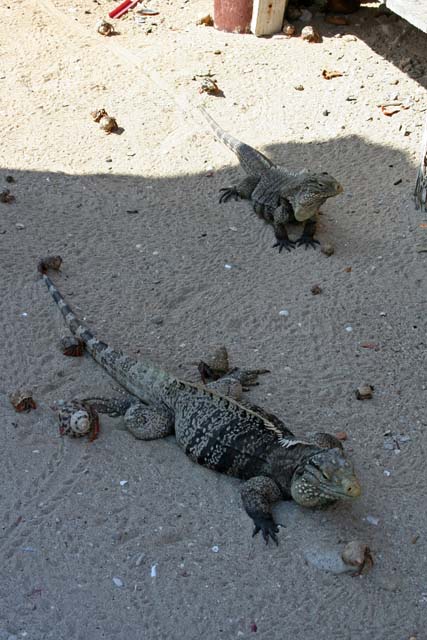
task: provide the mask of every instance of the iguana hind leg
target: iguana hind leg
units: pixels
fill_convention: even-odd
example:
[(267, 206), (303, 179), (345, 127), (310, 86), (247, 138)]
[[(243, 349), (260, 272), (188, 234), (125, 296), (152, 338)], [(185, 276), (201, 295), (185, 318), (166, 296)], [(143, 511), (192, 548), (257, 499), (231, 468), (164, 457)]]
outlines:
[(140, 402), (135, 402), (129, 407), (124, 416), (126, 428), (130, 431), (135, 438), (143, 440), (150, 440), (162, 438), (172, 434), (174, 430), (174, 425), (173, 418), (169, 413), (149, 407)]
[[(240, 383), (245, 392), (249, 386), (258, 385), (257, 376), (271, 372), (267, 369), (243, 369), (236, 367), (230, 368), (228, 353), (224, 345), (216, 348), (212, 354), (208, 354), (205, 358), (198, 363), (198, 369), (203, 383), (209, 387), (211, 382), (220, 381), (221, 385), (210, 387), (216, 390), (223, 395), (223, 389), (222, 382), (225, 378), (229, 378)], [(231, 381), (226, 383), (231, 385)], [(224, 395), (232, 395), (228, 393)]]
[(237, 185), (220, 189), (221, 194), (219, 200), (220, 204), (226, 202), (232, 198), (235, 200), (244, 199), (250, 200), (252, 193), (258, 184), (259, 178), (255, 176), (248, 176), (242, 181)]
[(236, 400), (241, 400), (243, 393), (243, 389), (241, 383), (237, 379), (227, 376), (213, 382), (208, 383), (206, 386), (213, 391), (221, 395), (227, 396)]

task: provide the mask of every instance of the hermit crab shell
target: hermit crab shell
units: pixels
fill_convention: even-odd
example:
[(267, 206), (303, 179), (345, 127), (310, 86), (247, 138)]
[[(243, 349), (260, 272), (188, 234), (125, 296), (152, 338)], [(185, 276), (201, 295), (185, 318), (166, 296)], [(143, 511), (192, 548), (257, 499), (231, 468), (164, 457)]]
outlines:
[(32, 409), (36, 409), (36, 404), (33, 399), (31, 391), (20, 389), (9, 395), (9, 399), (17, 412), (28, 412)]
[(102, 129), (108, 134), (117, 130), (118, 129), (118, 125), (116, 119), (110, 116), (106, 115), (105, 115), (99, 120), (100, 128)]
[(104, 36), (108, 36), (112, 35), (115, 31), (113, 25), (109, 23), (102, 19), (96, 24), (97, 32)]
[(99, 421), (98, 416), (95, 410), (87, 404), (79, 401), (72, 401), (67, 403), (61, 402), (54, 407), (58, 415), (60, 435), (68, 435), (72, 437), (81, 437), (86, 435), (90, 435), (90, 440), (94, 440), (97, 436), (99, 432)]

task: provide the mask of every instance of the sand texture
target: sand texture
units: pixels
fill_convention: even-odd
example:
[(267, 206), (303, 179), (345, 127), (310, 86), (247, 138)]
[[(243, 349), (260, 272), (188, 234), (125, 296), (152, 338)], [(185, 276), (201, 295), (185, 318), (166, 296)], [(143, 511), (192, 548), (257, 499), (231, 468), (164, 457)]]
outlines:
[[(239, 36), (196, 25), (197, 16), (212, 9), (210, 1), (157, 2), (161, 14), (139, 26), (130, 16), (117, 22), (118, 35), (103, 39), (94, 26), (114, 5), (109, 1), (5, 0), (0, 3), (0, 191), (8, 187), (16, 202), (0, 204), (1, 328), (0, 640), (132, 640), (261, 638), (267, 640), (423, 640), (427, 638), (426, 526), (426, 254), (416, 250), (427, 244), (427, 215), (414, 210), (412, 196), (426, 110), (427, 37), (396, 17), (376, 16), (377, 2), (350, 16), (350, 26), (338, 27), (313, 18), (324, 40), (317, 45), (294, 39)], [(61, 438), (49, 405), (56, 400), (117, 393), (117, 385), (89, 358), (64, 358), (57, 343), (66, 330), (59, 312), (36, 273), (37, 258), (50, 253), (60, 254), (65, 262), (55, 281), (71, 305), (104, 340), (134, 356), (147, 357), (178, 376), (197, 380), (196, 360), (218, 344), (226, 344), (234, 365), (271, 369), (247, 396), (280, 416), (298, 436), (314, 430), (343, 431), (363, 487), (362, 499), (325, 510), (305, 510), (291, 503), (280, 503), (275, 514), (281, 523), (279, 548), (251, 538), (252, 526), (240, 503), (239, 482), (194, 465), (171, 439), (145, 443), (132, 438), (119, 419), (103, 418), (99, 440)], [(248, 202), (218, 204), (218, 190), (243, 176), (235, 158), (188, 106), (201, 100), (224, 128), (286, 166), (329, 172), (343, 184), (345, 192), (324, 205), (317, 238), (336, 247), (331, 258), (311, 249), (277, 253), (271, 230), (255, 217)], [(355, 538), (370, 545), (375, 567), (359, 578), (326, 570), (313, 556), (334, 553)], [(7, 395), (19, 387), (30, 388), (39, 408), (27, 414), (16, 414)], [(123, 130), (107, 136), (89, 115), (105, 107)], [(213, 73), (225, 97), (200, 96), (198, 74)], [(375, 386), (373, 400), (358, 402), (353, 390), (363, 382)], [(408, 108), (386, 117), (378, 105), (405, 101)], [(322, 69), (342, 71), (343, 76), (325, 81)], [(314, 283), (322, 287), (320, 296), (310, 293)]]

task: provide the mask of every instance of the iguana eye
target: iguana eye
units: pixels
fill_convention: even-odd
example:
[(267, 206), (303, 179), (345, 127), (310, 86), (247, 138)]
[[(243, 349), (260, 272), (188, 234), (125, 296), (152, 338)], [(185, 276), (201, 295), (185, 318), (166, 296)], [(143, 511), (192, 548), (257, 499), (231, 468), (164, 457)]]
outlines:
[(323, 477), (327, 480), (329, 481), (330, 480), (330, 476), (324, 471), (322, 470), (321, 472)]

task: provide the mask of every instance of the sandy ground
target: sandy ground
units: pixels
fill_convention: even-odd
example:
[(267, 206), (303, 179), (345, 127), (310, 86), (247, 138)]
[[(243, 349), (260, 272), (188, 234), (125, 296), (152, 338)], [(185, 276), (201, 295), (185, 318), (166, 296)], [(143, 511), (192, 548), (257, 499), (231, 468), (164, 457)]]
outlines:
[[(93, 26), (113, 5), (107, 1), (19, 0), (0, 6), (0, 93), (2, 132), (0, 184), (16, 196), (15, 204), (0, 204), (1, 288), (1, 522), (0, 639), (210, 639), (218, 638), (407, 640), (427, 638), (426, 517), (425, 502), (427, 445), (425, 407), (426, 254), (418, 252), (426, 216), (415, 211), (411, 198), (424, 117), (427, 76), (426, 37), (396, 17), (375, 17), (376, 2), (351, 17), (350, 27), (333, 27), (316, 18), (324, 42), (310, 45), (300, 40), (231, 35), (195, 25), (197, 14), (210, 9), (210, 2), (157, 2), (160, 12), (149, 34), (130, 17), (119, 22), (120, 35), (104, 40)], [(347, 431), (349, 448), (364, 487), (361, 500), (318, 512), (283, 503), (275, 512), (283, 527), (278, 548), (251, 538), (251, 523), (240, 505), (239, 482), (193, 465), (171, 439), (147, 443), (135, 441), (118, 420), (104, 419), (98, 441), (61, 439), (49, 404), (55, 400), (117, 392), (116, 384), (89, 358), (65, 359), (57, 344), (65, 329), (58, 311), (34, 272), (38, 256), (61, 253), (65, 267), (56, 280), (69, 301), (102, 338), (133, 355), (146, 356), (178, 375), (196, 380), (194, 361), (216, 344), (227, 344), (234, 364), (268, 367), (271, 371), (249, 395), (254, 401), (279, 414), (297, 435), (312, 430)], [(192, 77), (212, 70), (226, 97), (205, 97), (210, 113), (231, 132), (288, 166), (330, 171), (345, 187), (344, 195), (326, 202), (318, 238), (336, 246), (332, 258), (311, 250), (277, 254), (271, 234), (244, 203), (217, 204), (217, 190), (242, 175), (231, 152), (215, 141), (203, 122), (179, 110), (176, 101), (198, 102), (198, 81)], [(340, 552), (345, 542), (358, 538), (370, 545), (376, 561), (373, 570), (359, 578), (323, 571), (309, 561), (312, 556)], [(28, 414), (15, 414), (6, 394), (21, 386), (31, 388), (39, 408)], [(106, 136), (90, 118), (90, 111), (104, 106), (124, 128), (122, 134)], [(410, 108), (386, 118), (377, 105), (395, 97), (410, 101)], [(357, 401), (353, 389), (363, 381), (375, 385), (373, 400)], [(320, 76), (323, 68), (343, 71), (343, 76), (327, 82)], [(323, 294), (312, 296), (312, 284), (321, 284)], [(355, 34), (355, 39), (333, 37), (336, 33)]]

